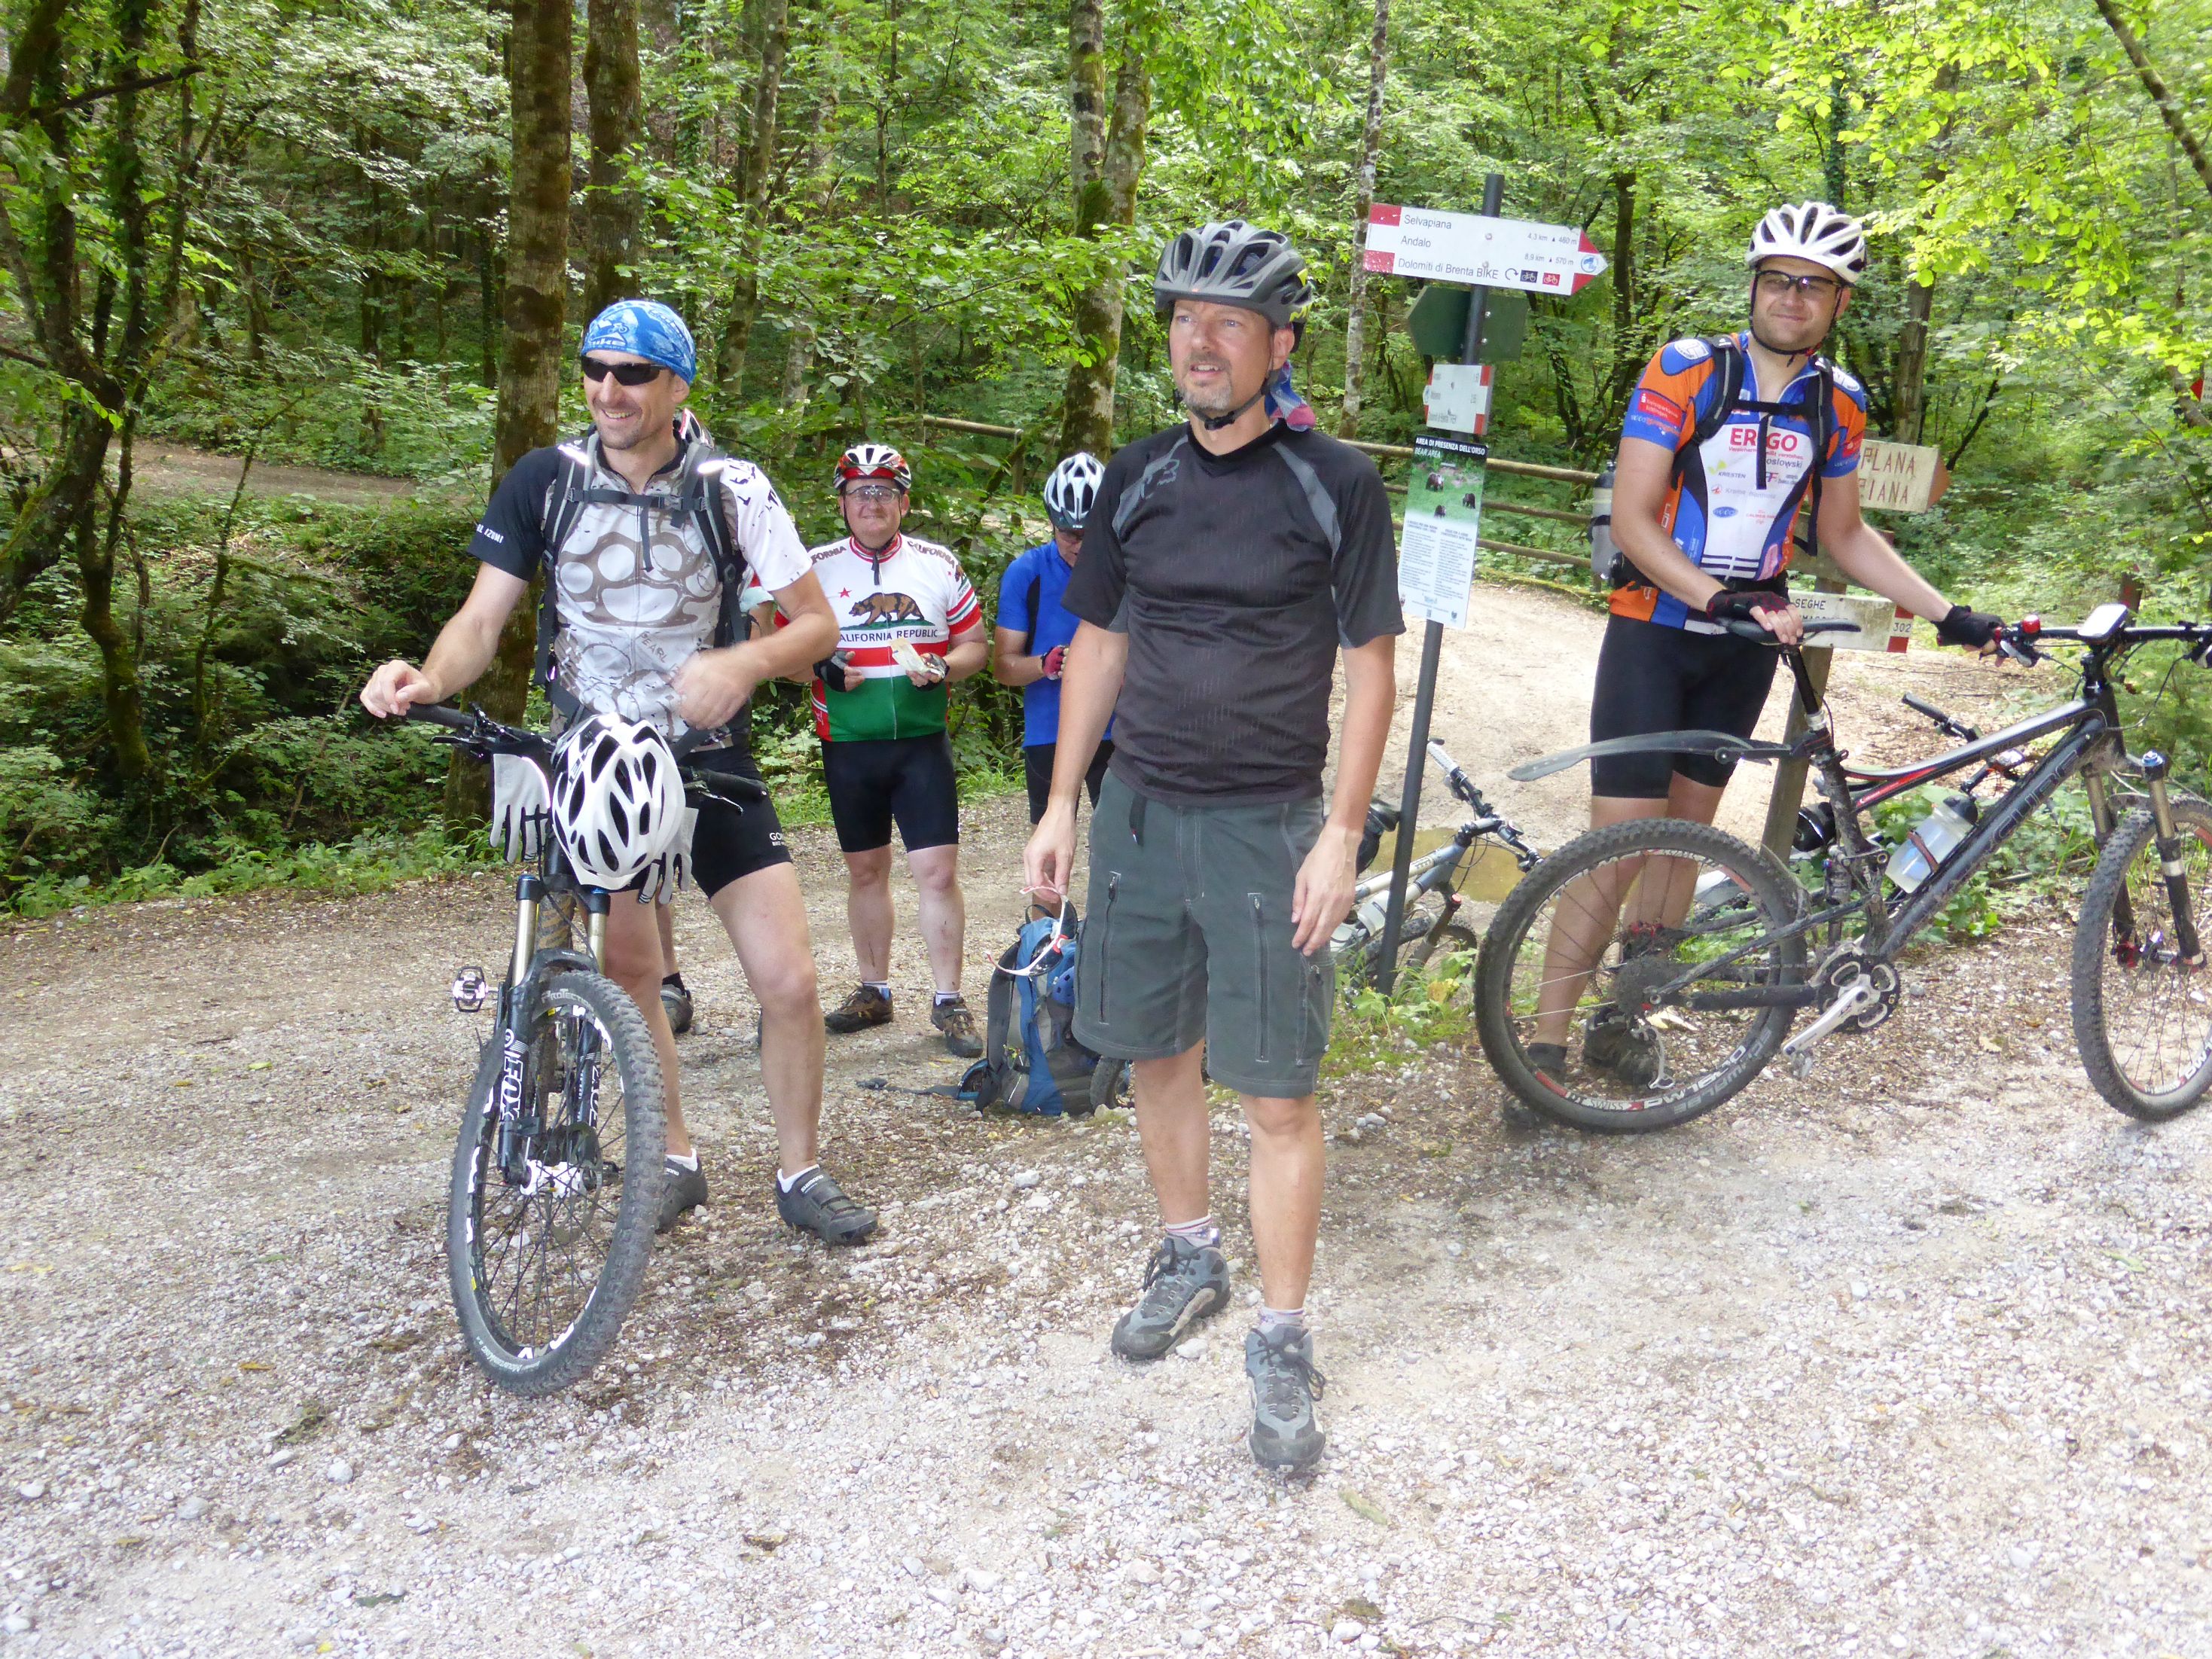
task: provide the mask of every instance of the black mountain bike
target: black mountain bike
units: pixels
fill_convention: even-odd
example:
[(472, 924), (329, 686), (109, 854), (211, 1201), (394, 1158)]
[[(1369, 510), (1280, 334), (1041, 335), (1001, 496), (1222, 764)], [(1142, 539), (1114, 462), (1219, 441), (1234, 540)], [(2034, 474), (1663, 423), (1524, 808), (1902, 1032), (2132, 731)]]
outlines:
[[(495, 986), (480, 967), (462, 967), (451, 985), (454, 1006), (464, 1013), (496, 1008), (466, 1104), (451, 1170), (447, 1242), (450, 1285), (463, 1335), (477, 1364), (500, 1388), (533, 1397), (558, 1391), (587, 1374), (612, 1344), (641, 1288), (662, 1192), (666, 1133), (664, 1079), (647, 1028), (634, 1002), (603, 970), (610, 893), (578, 881), (547, 821), (538, 824), (536, 858), (515, 883), (516, 920), (503, 981)], [(479, 711), (420, 706), (409, 715), (449, 729), (445, 742), (483, 762), (499, 755), (519, 756), (550, 772), (552, 745), (544, 736), (504, 726)], [(749, 781), (685, 772), (687, 791), (696, 799), (732, 787), (756, 798)]]
[[(1470, 854), (1480, 841), (1494, 840), (1508, 849), (1524, 876), (1540, 859), (1514, 825), (1490, 805), (1473, 780), (1437, 740), (1427, 744), (1426, 757), (1444, 774), (1451, 793), (1473, 813), (1443, 846), (1413, 860), (1398, 938), (1397, 971), (1419, 970), (1441, 953), (1479, 951), (1480, 937), (1460, 913), (1467, 902), (1462, 890), (1476, 861)], [(1377, 983), (1385, 956), (1383, 939), (1391, 872), (1386, 869), (1358, 883), (1352, 912), (1334, 931), (1331, 944), (1340, 994), (1348, 1000)], [(1398, 828), (1399, 809), (1378, 799), (1370, 807), (1358, 855), (1358, 869), (1364, 873), (1374, 863), (1382, 836)]]
[[(2054, 644), (2082, 648), (2077, 697), (1986, 738), (1915, 697), (1905, 700), (1964, 746), (1894, 770), (1848, 766), (1797, 650), (1783, 648), (1809, 728), (1788, 746), (1703, 731), (1620, 738), (1546, 757), (1509, 775), (1537, 778), (1601, 753), (1682, 752), (1808, 763), (1821, 799), (1800, 815), (1796, 846), (1823, 860), (1819, 887), (1809, 892), (1778, 859), (1709, 825), (1641, 819), (1588, 832), (1545, 861), (1502, 905), (1485, 940), (1475, 992), (1479, 1026), (1488, 1056), (1510, 1090), (1532, 1108), (1571, 1126), (1603, 1132), (1653, 1131), (1685, 1121), (1729, 1099), (1781, 1053), (1798, 1076), (1809, 1074), (1814, 1048), (1838, 1029), (1869, 1031), (1891, 1017), (1900, 996), (1895, 957), (2000, 845), (2068, 779), (2081, 775), (2101, 854), (2081, 910), (2073, 955), (2073, 1018), (2086, 1069), (2106, 1099), (2135, 1116), (2168, 1117), (2196, 1103), (2212, 1083), (2212, 1012), (2200, 935), (2212, 921), (2194, 909), (2212, 863), (2212, 808), (2168, 791), (2163, 757), (2126, 757), (2112, 676), (2126, 653), (2153, 641), (2180, 641), (2200, 665), (2212, 654), (2212, 623), (2133, 627), (2127, 606), (2109, 604), (2074, 629), (2046, 628), (2033, 618), (2002, 631), (1999, 648), (2025, 664)], [(1972, 771), (1945, 826), (1932, 815), (1901, 847), (1886, 843), (1866, 820), (1872, 808), (1924, 782)], [(2118, 819), (2109, 781), (2125, 769), (2139, 774), (2148, 805)], [(1800, 1009), (1820, 1011), (1804, 1031), (1785, 1040)], [(1765, 631), (1746, 622), (1731, 631), (1771, 644)], [(1850, 628), (1810, 623), (1808, 634)]]

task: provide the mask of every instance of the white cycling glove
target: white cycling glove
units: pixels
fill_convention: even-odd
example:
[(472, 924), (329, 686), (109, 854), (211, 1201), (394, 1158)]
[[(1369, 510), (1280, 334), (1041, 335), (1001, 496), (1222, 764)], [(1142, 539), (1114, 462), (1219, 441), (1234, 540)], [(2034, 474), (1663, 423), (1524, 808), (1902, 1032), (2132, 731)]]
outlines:
[(545, 775), (533, 762), (521, 756), (496, 755), (492, 757), (491, 807), (488, 838), (492, 848), (511, 863), (537, 857), (550, 817), (550, 796)]
[(679, 890), (690, 882), (692, 844), (698, 814), (696, 808), (685, 807), (675, 842), (665, 854), (646, 867), (637, 895), (638, 902), (672, 903)]

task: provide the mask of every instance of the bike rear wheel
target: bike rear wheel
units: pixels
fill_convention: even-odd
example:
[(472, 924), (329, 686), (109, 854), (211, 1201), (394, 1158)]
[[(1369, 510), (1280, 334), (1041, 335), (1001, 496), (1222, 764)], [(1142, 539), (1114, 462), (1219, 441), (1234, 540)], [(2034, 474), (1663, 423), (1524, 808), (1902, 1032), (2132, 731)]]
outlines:
[[(2073, 945), (2071, 1001), (2077, 1048), (2090, 1082), (2112, 1105), (2130, 1116), (2154, 1122), (2175, 1117), (2196, 1106), (2212, 1086), (2212, 975), (2185, 963), (2174, 941), (2175, 917), (2158, 847), (2154, 814), (2144, 807), (2129, 814), (2109, 836), (2084, 896)], [(2212, 805), (2177, 796), (2169, 804), (2181, 844), (2179, 858), (2198, 939), (2212, 929)]]
[(663, 1184), (666, 1113), (660, 1067), (644, 1021), (628, 995), (599, 974), (566, 970), (546, 982), (537, 1012), (520, 1038), (520, 1089), (505, 1118), (499, 1107), (511, 1034), (502, 1030), (486, 1045), (452, 1164), (447, 1251), (452, 1290), (464, 1338), (479, 1365), (498, 1386), (524, 1396), (552, 1394), (586, 1375), (611, 1346), (641, 1285)]
[[(1795, 1007), (1758, 1005), (1761, 993), (1803, 982), (1806, 947), (1802, 936), (1769, 937), (1800, 915), (1801, 890), (1765, 854), (1711, 826), (1652, 817), (1604, 827), (1575, 839), (1537, 866), (1505, 900), (1483, 940), (1474, 997), (1479, 1033), (1492, 1064), (1512, 1093), (1533, 1109), (1570, 1127), (1601, 1133), (1644, 1133), (1671, 1127), (1712, 1109), (1743, 1089), (1774, 1056), (1796, 1015)], [(1740, 952), (1734, 960), (1671, 991), (1666, 988), (1698, 967)]]

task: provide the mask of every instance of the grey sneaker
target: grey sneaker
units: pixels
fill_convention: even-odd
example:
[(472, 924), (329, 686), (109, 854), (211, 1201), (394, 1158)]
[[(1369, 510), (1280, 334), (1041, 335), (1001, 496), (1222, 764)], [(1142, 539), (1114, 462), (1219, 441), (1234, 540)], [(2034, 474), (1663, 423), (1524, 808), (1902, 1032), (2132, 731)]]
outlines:
[(1314, 1401), (1324, 1395), (1325, 1379), (1312, 1365), (1311, 1334), (1301, 1327), (1285, 1326), (1267, 1334), (1256, 1329), (1248, 1334), (1245, 1350), (1246, 1370), (1252, 1390), (1255, 1419), (1247, 1442), (1255, 1460), (1262, 1468), (1296, 1471), (1310, 1466), (1322, 1454), (1326, 1440), (1316, 1420)]
[(1148, 1261), (1142, 1293), (1137, 1305), (1119, 1319), (1111, 1337), (1112, 1352), (1127, 1359), (1152, 1359), (1165, 1354), (1199, 1321), (1225, 1304), (1228, 1291), (1226, 1261), (1218, 1249), (1196, 1245), (1171, 1236), (1164, 1237)]
[(779, 1180), (774, 1180), (777, 1211), (782, 1220), (798, 1229), (812, 1233), (830, 1245), (860, 1243), (873, 1233), (878, 1222), (876, 1214), (849, 1198), (834, 1179), (817, 1167), (804, 1175), (788, 1192)]
[(1657, 1032), (1643, 1021), (1630, 1021), (1615, 1008), (1606, 1007), (1593, 1014), (1586, 1027), (1583, 1048), (1583, 1062), (1591, 1069), (1606, 1073), (1630, 1089), (1645, 1089), (1666, 1083), (1668, 1070), (1664, 1048)]
[(824, 1017), (825, 1028), (830, 1034), (848, 1034), (891, 1022), (893, 1012), (890, 998), (881, 991), (864, 984), (860, 986), (836, 1008)]
[(702, 1167), (687, 1169), (670, 1158), (665, 1164), (665, 1184), (656, 1224), (656, 1232), (665, 1234), (672, 1231), (685, 1212), (708, 1201), (708, 1190)]
[(955, 997), (950, 1000), (933, 1005), (931, 1016), (932, 1024), (943, 1036), (945, 1048), (952, 1056), (966, 1059), (980, 1058), (984, 1049), (971, 1012), (963, 998)]
[(691, 995), (678, 974), (665, 977), (660, 987), (660, 998), (672, 1031), (676, 1035), (684, 1035), (692, 1027), (694, 1012)]

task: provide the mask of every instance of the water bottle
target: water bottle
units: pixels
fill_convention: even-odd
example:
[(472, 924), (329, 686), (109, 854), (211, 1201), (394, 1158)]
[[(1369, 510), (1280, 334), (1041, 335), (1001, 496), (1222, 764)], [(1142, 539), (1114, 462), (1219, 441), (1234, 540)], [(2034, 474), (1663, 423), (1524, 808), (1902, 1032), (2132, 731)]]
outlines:
[(1589, 532), (1592, 580), (1596, 586), (1608, 588), (1615, 585), (1620, 556), (1611, 532), (1613, 486), (1614, 482), (1614, 466), (1608, 461), (1593, 486)]
[(1972, 830), (1973, 804), (1970, 797), (1955, 795), (1943, 800), (1917, 824), (1893, 853), (1886, 867), (1889, 878), (1905, 892), (1914, 892)]

